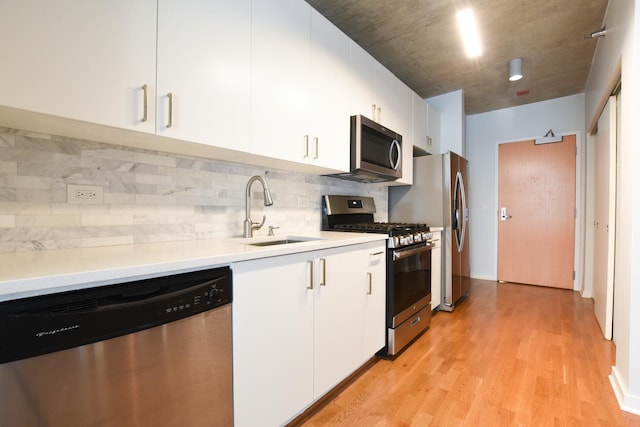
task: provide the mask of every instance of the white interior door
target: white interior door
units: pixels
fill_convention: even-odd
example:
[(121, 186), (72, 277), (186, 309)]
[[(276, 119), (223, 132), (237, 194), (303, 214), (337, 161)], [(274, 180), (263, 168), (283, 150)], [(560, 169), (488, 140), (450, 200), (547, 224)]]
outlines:
[(615, 250), (615, 214), (616, 192), (616, 98), (611, 96), (598, 121), (598, 126), (595, 138), (595, 166), (594, 217), (593, 280), (593, 288), (594, 310), (596, 318), (606, 339), (612, 339), (613, 321), (613, 286)]

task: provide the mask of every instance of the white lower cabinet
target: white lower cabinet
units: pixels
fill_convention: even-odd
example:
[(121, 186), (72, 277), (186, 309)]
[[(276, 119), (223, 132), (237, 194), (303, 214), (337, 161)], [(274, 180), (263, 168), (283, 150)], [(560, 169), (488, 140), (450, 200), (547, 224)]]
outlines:
[(442, 299), (442, 237), (442, 232), (438, 231), (433, 231), (434, 239), (438, 240), (435, 248), (431, 252), (432, 256), (431, 285), (431, 293), (432, 299), (431, 306), (432, 310), (437, 308), (440, 304)]
[(292, 419), (357, 369), (384, 345), (385, 275), (384, 242), (371, 243), (242, 262), (233, 264), (234, 278), (233, 323), (234, 385), (234, 414), (236, 426), (281, 425)]
[(318, 252), (318, 267), (314, 303), (314, 353), (315, 357), (314, 374), (314, 397), (320, 397), (350, 374), (360, 364), (362, 348), (358, 343), (362, 340), (362, 305), (361, 300), (365, 292), (365, 276), (362, 268), (357, 268), (358, 264), (363, 267), (361, 253), (350, 246)]
[(386, 331), (386, 320), (385, 316), (386, 304), (386, 243), (378, 243), (367, 245), (363, 250), (365, 261), (365, 276), (366, 276), (364, 304), (364, 323), (362, 339), (362, 363), (367, 360), (385, 345)]
[(310, 284), (312, 253), (299, 254), (242, 262), (233, 264), (233, 304), (232, 309), (233, 343), (234, 426), (273, 426), (280, 425), (311, 403), (313, 398), (313, 291), (307, 288)]

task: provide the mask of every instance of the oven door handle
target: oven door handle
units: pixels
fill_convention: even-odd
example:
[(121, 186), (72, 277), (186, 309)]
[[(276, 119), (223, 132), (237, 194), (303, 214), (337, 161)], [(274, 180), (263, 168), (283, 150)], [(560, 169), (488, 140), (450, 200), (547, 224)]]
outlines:
[(399, 260), (405, 258), (424, 252), (430, 251), (434, 248), (435, 244), (430, 242), (428, 242), (416, 248), (415, 247), (409, 248), (411, 249), (397, 250), (393, 251), (393, 261)]

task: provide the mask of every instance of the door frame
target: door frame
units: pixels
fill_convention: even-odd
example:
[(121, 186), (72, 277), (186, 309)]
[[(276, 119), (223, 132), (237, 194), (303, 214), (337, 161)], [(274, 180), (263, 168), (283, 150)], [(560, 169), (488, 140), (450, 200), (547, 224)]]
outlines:
[[(586, 192), (586, 159), (585, 150), (586, 146), (584, 136), (581, 131), (570, 131), (562, 133), (555, 133), (556, 136), (560, 136), (575, 135), (577, 152), (576, 161), (575, 193), (576, 197), (575, 203), (576, 213), (574, 235), (574, 264), (575, 276), (573, 288), (574, 291), (582, 291), (584, 282), (584, 257), (585, 221), (585, 212), (586, 204), (585, 200)], [(496, 262), (495, 269), (497, 276), (498, 250), (498, 245), (499, 197), (499, 144), (511, 143), (534, 140), (542, 136), (542, 134), (530, 137), (513, 139), (503, 141), (499, 141), (494, 145), (495, 173), (494, 181), (495, 183), (494, 194), (495, 218), (495, 258)], [(592, 295), (587, 296), (583, 294), (582, 297), (589, 297)]]

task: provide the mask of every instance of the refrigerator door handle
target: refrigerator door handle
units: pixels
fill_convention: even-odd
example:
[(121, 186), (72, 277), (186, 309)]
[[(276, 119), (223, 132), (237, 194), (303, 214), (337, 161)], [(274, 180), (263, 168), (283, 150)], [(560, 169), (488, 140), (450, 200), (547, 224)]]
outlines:
[(462, 251), (464, 247), (466, 234), (466, 230), (468, 221), (468, 213), (466, 197), (466, 191), (464, 186), (464, 182), (462, 178), (462, 174), (458, 171), (457, 176), (460, 180), (461, 199), (462, 219), (462, 229), (461, 236), (460, 251)]

